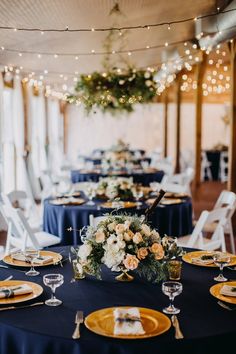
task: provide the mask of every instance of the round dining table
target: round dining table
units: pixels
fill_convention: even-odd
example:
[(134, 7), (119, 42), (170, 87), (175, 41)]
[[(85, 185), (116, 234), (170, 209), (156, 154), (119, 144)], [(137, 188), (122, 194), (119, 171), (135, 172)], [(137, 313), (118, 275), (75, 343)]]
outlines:
[(148, 186), (152, 182), (161, 182), (162, 179), (164, 175), (164, 173), (165, 172), (154, 169), (148, 169), (144, 171), (140, 169), (133, 170), (132, 172), (129, 172), (125, 170), (117, 171), (104, 172), (100, 169), (95, 169), (92, 171), (82, 169), (80, 170), (72, 170), (71, 173), (71, 179), (72, 183), (85, 182), (91, 181), (94, 182), (98, 182), (100, 178), (111, 176), (122, 177), (129, 177), (133, 178), (133, 182), (136, 183), (140, 183), (144, 186)]
[[(230, 311), (219, 306), (217, 299), (210, 294), (209, 290), (211, 286), (215, 284), (214, 277), (220, 271), (216, 268), (210, 268), (184, 263), (181, 280), (184, 292), (175, 298), (175, 305), (182, 311), (177, 315), (184, 339), (175, 339), (175, 332), (172, 326), (166, 331), (160, 335), (145, 339), (122, 339), (108, 337), (96, 334), (81, 323), (81, 335), (79, 339), (71, 339), (75, 328), (75, 317), (77, 310), (83, 311), (84, 318), (96, 310), (112, 307), (126, 306), (131, 307), (143, 307), (161, 312), (164, 307), (168, 304), (169, 300), (162, 292), (160, 283), (154, 284), (140, 278), (134, 273), (134, 280), (129, 283), (115, 281), (116, 274), (104, 267), (102, 274), (102, 280), (98, 280), (91, 276), (87, 276), (82, 280), (71, 282), (73, 275), (72, 267), (68, 259), (69, 247), (51, 248), (50, 249), (62, 253), (64, 258), (61, 265), (44, 266), (40, 268), (40, 275), (33, 277), (27, 277), (21, 268), (11, 267), (7, 269), (1, 268), (0, 280), (13, 274), (14, 279), (35, 282), (43, 287), (43, 293), (37, 298), (28, 302), (13, 304), (17, 309), (1, 311), (4, 306), (0, 305), (0, 354), (120, 354), (142, 354), (146, 353), (171, 354), (175, 353), (188, 354), (218, 354), (234, 352), (236, 331), (235, 320), (235, 311)], [(64, 277), (64, 283), (56, 291), (56, 296), (62, 300), (62, 305), (55, 307), (50, 307), (44, 304), (32, 307), (26, 306), (36, 302), (43, 302), (50, 297), (50, 289), (43, 284), (43, 275), (49, 273), (61, 273)], [(236, 279), (236, 271), (224, 269), (225, 276)]]
[[(43, 230), (59, 237), (60, 237), (60, 244), (64, 245), (77, 244), (81, 244), (80, 235), (80, 230), (85, 226), (89, 225), (89, 215), (100, 216), (107, 213), (114, 212), (114, 208), (103, 207), (103, 202), (96, 200), (94, 201), (94, 205), (90, 205), (86, 202), (81, 205), (54, 205), (52, 199), (46, 199), (44, 202), (43, 225)], [(157, 229), (161, 236), (165, 234), (175, 237), (191, 234), (192, 230), (192, 203), (191, 198), (187, 197), (188, 198), (182, 198), (180, 203), (167, 205), (159, 204), (150, 216), (149, 221), (152, 227)], [(149, 205), (144, 200), (138, 209), (137, 207), (122, 208), (116, 211), (118, 213), (124, 213), (142, 215), (144, 214)], [(67, 230), (72, 227), (72, 231)]]

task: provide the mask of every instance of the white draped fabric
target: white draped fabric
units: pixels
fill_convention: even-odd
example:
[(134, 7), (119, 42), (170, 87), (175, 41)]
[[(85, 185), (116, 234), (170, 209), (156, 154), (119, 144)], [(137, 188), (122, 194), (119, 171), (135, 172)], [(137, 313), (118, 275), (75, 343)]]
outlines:
[(61, 111), (60, 113), (60, 108), (58, 100), (48, 99), (48, 127), (49, 149), (49, 160), (50, 170), (52, 174), (58, 176), (61, 172), (61, 167), (63, 164), (63, 117)]
[(3, 192), (7, 193), (15, 189), (16, 185), (15, 180), (16, 171), (15, 170), (15, 148), (14, 143), (13, 120), (13, 90), (10, 88), (3, 88), (3, 114), (2, 129), (3, 163)]
[(15, 156), (16, 180), (15, 184), (17, 190), (22, 190), (26, 192), (28, 196), (32, 197), (32, 193), (27, 172), (26, 164), (25, 159), (25, 134), (24, 111), (23, 98), (21, 80), (20, 76), (15, 76), (14, 80), (13, 99), (13, 132), (15, 148)]

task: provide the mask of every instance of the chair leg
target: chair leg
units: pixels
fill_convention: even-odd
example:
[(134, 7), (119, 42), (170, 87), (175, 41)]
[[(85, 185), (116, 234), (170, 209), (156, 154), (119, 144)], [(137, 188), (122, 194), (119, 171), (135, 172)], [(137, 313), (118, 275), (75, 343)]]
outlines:
[(235, 242), (234, 238), (232, 224), (230, 220), (227, 225), (228, 227), (230, 239), (231, 250), (234, 255), (235, 253)]

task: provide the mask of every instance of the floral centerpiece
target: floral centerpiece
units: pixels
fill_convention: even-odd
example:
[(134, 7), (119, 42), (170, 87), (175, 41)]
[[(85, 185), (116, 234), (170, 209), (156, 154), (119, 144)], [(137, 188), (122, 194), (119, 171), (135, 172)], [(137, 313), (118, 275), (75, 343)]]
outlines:
[(178, 247), (174, 239), (166, 236), (161, 238), (158, 232), (150, 227), (145, 221), (143, 217), (124, 215), (111, 215), (106, 215), (104, 220), (100, 222), (96, 228), (90, 227), (86, 230), (85, 234), (82, 238), (83, 244), (75, 251), (77, 256), (78, 266), (82, 273), (87, 273), (95, 276), (101, 279), (101, 265), (105, 265), (113, 271), (117, 271), (126, 272), (135, 270), (149, 281), (159, 281), (166, 278), (167, 265), (166, 261), (181, 254), (182, 250)]
[(110, 177), (105, 177), (107, 178), (102, 178), (98, 183), (96, 191), (97, 197), (104, 198), (112, 199), (119, 198), (122, 200), (130, 200), (134, 198), (133, 191), (135, 187), (134, 183), (129, 179), (120, 177), (116, 178)]

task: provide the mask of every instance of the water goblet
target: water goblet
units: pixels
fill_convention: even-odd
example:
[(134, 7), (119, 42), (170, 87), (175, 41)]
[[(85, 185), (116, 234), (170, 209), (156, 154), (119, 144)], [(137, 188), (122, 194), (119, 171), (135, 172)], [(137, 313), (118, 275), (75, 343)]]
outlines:
[(223, 274), (223, 268), (230, 263), (231, 259), (229, 255), (230, 254), (220, 252), (216, 252), (215, 254), (214, 252), (213, 259), (214, 263), (219, 267), (220, 271), (219, 275), (215, 277), (214, 276), (214, 280), (218, 282), (222, 282), (227, 281), (227, 279)]
[(139, 201), (143, 196), (143, 191), (141, 187), (139, 186), (138, 186), (132, 190), (134, 196), (136, 201), (137, 207), (137, 209), (140, 209), (140, 206), (143, 204)]
[(92, 206), (96, 204), (92, 201), (93, 199), (96, 195), (96, 194), (95, 190), (93, 186), (88, 186), (86, 190), (86, 193), (88, 197), (89, 201), (88, 200), (87, 205), (91, 205)]
[(40, 274), (40, 272), (36, 270), (35, 270), (34, 266), (34, 262), (36, 258), (40, 256), (39, 250), (33, 249), (26, 249), (24, 252), (24, 254), (26, 262), (29, 262), (31, 266), (30, 270), (25, 273), (28, 276), (36, 276)]
[(170, 302), (169, 306), (163, 309), (163, 311), (164, 313), (173, 315), (174, 314), (178, 314), (180, 311), (180, 309), (176, 308), (173, 303), (176, 296), (182, 293), (183, 287), (181, 283), (176, 281), (167, 281), (162, 283), (162, 292), (169, 297)]
[(57, 306), (63, 303), (62, 302), (62, 301), (56, 298), (55, 295), (56, 288), (60, 286), (64, 283), (64, 278), (62, 274), (57, 274), (53, 273), (51, 274), (47, 274), (43, 276), (43, 281), (45, 285), (51, 288), (51, 298), (45, 301), (45, 304), (49, 306)]

